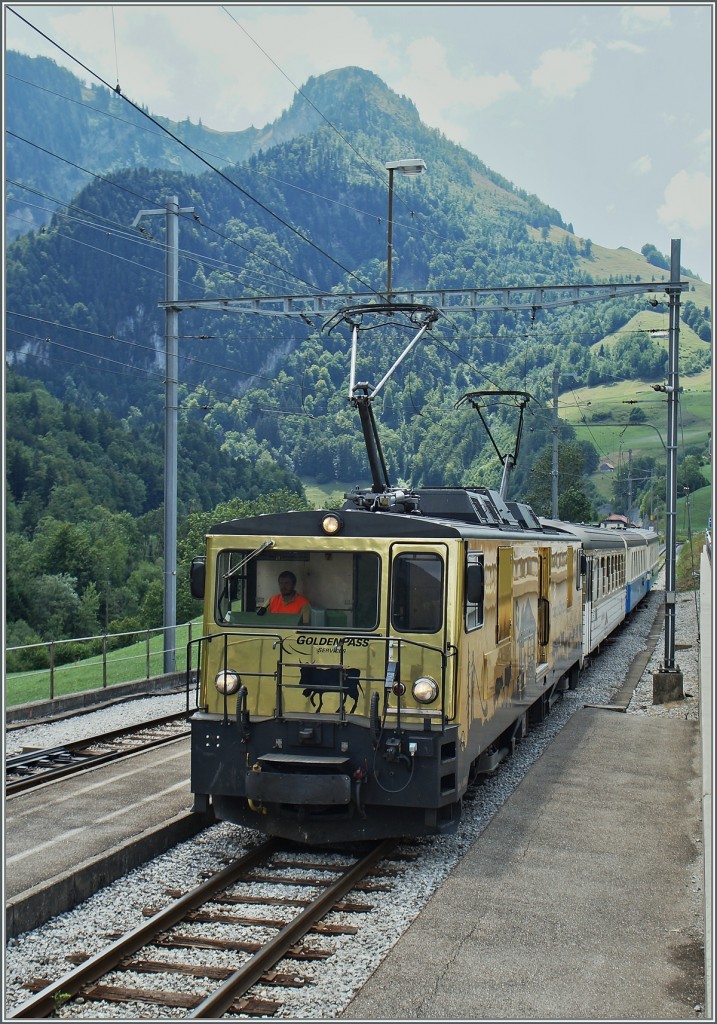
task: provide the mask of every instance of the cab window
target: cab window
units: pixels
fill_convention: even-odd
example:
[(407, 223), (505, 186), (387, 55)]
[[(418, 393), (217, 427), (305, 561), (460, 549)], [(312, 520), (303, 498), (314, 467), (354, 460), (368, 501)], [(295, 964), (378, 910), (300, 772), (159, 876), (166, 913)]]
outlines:
[(394, 629), (404, 632), (434, 632), (441, 628), (442, 621), (443, 599), (443, 560), (437, 555), (429, 553), (402, 553), (393, 562), (392, 601), (392, 624)]
[[(215, 619), (218, 624), (256, 629), (296, 626), (319, 628), (372, 630), (377, 627), (380, 595), (380, 559), (375, 553), (331, 550), (281, 550), (256, 556), (256, 551), (248, 547), (244, 549), (228, 549), (219, 553), (216, 569)], [(286, 588), (287, 575), (292, 587)], [(286, 602), (281, 601), (282, 594), (286, 596)]]

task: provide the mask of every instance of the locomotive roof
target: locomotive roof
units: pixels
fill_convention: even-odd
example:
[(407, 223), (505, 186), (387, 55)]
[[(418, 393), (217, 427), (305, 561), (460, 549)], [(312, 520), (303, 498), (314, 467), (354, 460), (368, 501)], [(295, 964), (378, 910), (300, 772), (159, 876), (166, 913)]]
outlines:
[[(418, 538), (424, 539), (494, 537), (498, 535), (512, 539), (535, 537), (570, 537), (567, 531), (557, 528), (557, 524), (541, 523), (530, 506), (504, 502), (498, 493), (483, 487), (428, 487), (407, 494), (397, 489), (387, 495), (357, 493), (351, 496), (338, 513), (343, 520), (342, 537)], [(269, 513), (217, 523), (208, 531), (210, 535), (247, 536), (323, 537), (322, 521), (328, 510)], [(372, 508), (370, 503), (384, 502), (384, 507)]]

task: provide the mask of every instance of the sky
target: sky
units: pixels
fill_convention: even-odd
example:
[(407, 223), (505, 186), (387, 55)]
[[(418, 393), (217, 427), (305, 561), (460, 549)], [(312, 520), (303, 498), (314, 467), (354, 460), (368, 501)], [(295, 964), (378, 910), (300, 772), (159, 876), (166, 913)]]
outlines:
[[(712, 201), (714, 3), (617, 5), (612, 3), (432, 4), (383, 2), (374, 4), (88, 4), (80, 5), (3, 3), (5, 48), (50, 57), (89, 82), (95, 79), (19, 19), (14, 10), (131, 100), (173, 120), (191, 119), (222, 132), (262, 127), (278, 117), (309, 77), (352, 64), (373, 71), (393, 90), (413, 100), (423, 121), (475, 154), (490, 168), (557, 210), (578, 235), (610, 249), (624, 246), (637, 252), (648, 242), (669, 256), (672, 238), (681, 238), (681, 263), (711, 283), (714, 236)], [(387, 161), (421, 154), (386, 154)]]

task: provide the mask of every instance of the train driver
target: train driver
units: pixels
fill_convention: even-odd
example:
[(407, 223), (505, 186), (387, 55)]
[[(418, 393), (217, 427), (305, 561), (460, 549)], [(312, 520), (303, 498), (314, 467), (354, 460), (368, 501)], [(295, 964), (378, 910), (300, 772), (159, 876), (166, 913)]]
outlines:
[(310, 603), (307, 598), (296, 591), (296, 577), (294, 573), (287, 570), (279, 574), (278, 579), (279, 593), (271, 597), (267, 603), (257, 609), (257, 614), (262, 615), (268, 612), (272, 614), (301, 614), (301, 623), (308, 623), (310, 618)]

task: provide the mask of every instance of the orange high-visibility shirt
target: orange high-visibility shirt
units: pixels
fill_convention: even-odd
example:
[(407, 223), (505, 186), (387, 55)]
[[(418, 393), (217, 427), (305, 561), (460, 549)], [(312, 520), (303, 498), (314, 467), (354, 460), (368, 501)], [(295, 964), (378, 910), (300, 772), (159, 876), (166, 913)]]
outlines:
[(293, 600), (286, 603), (280, 593), (271, 597), (268, 607), (269, 614), (298, 614), (305, 606), (309, 605), (308, 599), (302, 595), (297, 594)]

